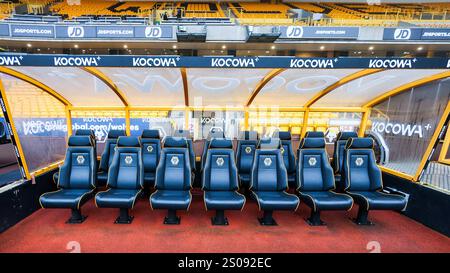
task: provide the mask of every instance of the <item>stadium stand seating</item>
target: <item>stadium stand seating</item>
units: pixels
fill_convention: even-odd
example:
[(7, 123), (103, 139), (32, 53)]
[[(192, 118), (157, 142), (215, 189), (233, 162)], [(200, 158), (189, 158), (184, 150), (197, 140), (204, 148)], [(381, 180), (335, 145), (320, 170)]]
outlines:
[[(296, 3), (292, 2), (275, 4), (265, 3), (231, 2), (227, 3), (209, 2), (168, 2), (146, 1), (108, 1), (80, 0), (81, 5), (71, 4), (66, 1), (38, 0), (20, 2), (28, 5), (28, 14), (48, 14), (47, 9), (53, 15), (58, 15), (70, 21), (82, 22), (93, 22), (98, 21), (112, 23), (122, 22), (135, 23), (144, 23), (164, 21), (168, 23), (208, 23), (211, 19), (216, 23), (230, 23), (231, 19), (239, 24), (246, 25), (290, 25), (339, 26), (397, 26), (403, 21), (414, 24), (438, 27), (447, 27), (450, 23), (450, 3), (392, 4), (369, 5), (358, 3), (325, 3), (321, 2), (307, 3)], [(11, 7), (19, 4), (15, 3), (10, 4), (0, 3), (0, 19), (9, 17), (12, 11)], [(310, 14), (308, 17), (296, 18), (295, 13), (298, 8)], [(33, 18), (34, 20), (60, 20), (56, 18)], [(318, 18), (313, 18), (311, 14), (323, 14)], [(19, 20), (32, 20), (30, 16)], [(20, 18), (16, 15), (11, 15), (16, 20)], [(168, 20), (162, 20), (165, 13)], [(181, 18), (176, 17), (180, 11)]]
[(120, 136), (117, 141), (117, 146), (115, 150), (112, 162), (108, 172), (108, 177), (107, 190), (97, 193), (95, 198), (96, 206), (100, 208), (119, 208), (120, 214), (114, 223), (123, 224), (128, 224), (132, 222), (133, 216), (129, 215), (129, 209), (133, 209), (136, 200), (143, 187), (143, 182), (144, 170), (142, 162), (141, 144), (137, 137), (129, 136)]
[(68, 141), (68, 147), (64, 163), (60, 168), (59, 175), (60, 179), (58, 179), (57, 191), (45, 193), (39, 199), (42, 208), (70, 208), (72, 212), (72, 216), (66, 223), (80, 223), (84, 221), (86, 217), (81, 214), (81, 206), (92, 197), (96, 184), (95, 172), (96, 160), (92, 138), (88, 136), (71, 136)]

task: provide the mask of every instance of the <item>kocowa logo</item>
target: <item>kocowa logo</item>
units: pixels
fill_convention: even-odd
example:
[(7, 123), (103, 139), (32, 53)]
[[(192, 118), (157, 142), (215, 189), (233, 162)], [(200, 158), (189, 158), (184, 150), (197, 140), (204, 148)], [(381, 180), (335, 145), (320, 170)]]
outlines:
[(211, 66), (214, 67), (255, 67), (255, 59), (251, 58), (245, 59), (238, 58), (240, 59), (228, 58), (212, 58), (211, 61)]
[(67, 33), (68, 37), (75, 38), (79, 38), (84, 37), (84, 28), (81, 26), (69, 26), (67, 29)]
[(293, 26), (289, 26), (286, 30), (286, 36), (289, 38), (301, 38), (303, 35), (303, 27)]
[(176, 59), (174, 58), (146, 58), (140, 57), (138, 58), (133, 58), (132, 64), (136, 67), (175, 67), (177, 66)]
[(54, 65), (57, 66), (98, 66), (98, 60), (100, 60), (100, 57), (54, 57)]
[(334, 64), (332, 59), (291, 59), (290, 63), (290, 67), (293, 68), (334, 68)]
[(146, 27), (145, 30), (145, 37), (148, 38), (160, 38), (162, 35), (162, 29), (159, 27)]
[(369, 62), (369, 68), (412, 68), (412, 62), (416, 62), (416, 59), (410, 60), (412, 59), (370, 59)]
[(411, 29), (396, 29), (394, 32), (394, 39), (397, 40), (409, 40), (411, 36)]
[(19, 57), (11, 56), (0, 56), (0, 65), (21, 65), (20, 59), (22, 58), (21, 56), (19, 60)]
[(425, 126), (415, 124), (393, 123), (387, 122), (389, 123), (381, 122), (374, 122), (371, 130), (379, 133), (386, 134), (400, 135), (410, 137), (416, 135), (420, 138), (423, 138), (423, 129), (424, 127), (426, 131), (430, 130), (432, 126), (428, 124)]

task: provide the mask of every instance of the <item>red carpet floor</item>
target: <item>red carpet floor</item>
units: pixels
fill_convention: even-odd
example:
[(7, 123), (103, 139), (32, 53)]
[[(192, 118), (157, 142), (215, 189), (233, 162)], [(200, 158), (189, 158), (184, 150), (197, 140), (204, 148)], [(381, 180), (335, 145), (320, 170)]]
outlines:
[(205, 212), (202, 195), (195, 195), (189, 212), (179, 212), (181, 218), (181, 225), (171, 226), (162, 224), (166, 211), (151, 210), (147, 198), (138, 200), (132, 214), (136, 217), (131, 225), (113, 224), (119, 210), (114, 209), (97, 209), (92, 200), (83, 206), (83, 214), (89, 216), (85, 222), (79, 225), (64, 224), (70, 213), (70, 210), (50, 209), (41, 209), (0, 235), (0, 252), (69, 252), (72, 244), (79, 244), (80, 252), (369, 252), (373, 245), (379, 245), (381, 252), (450, 252), (450, 239), (396, 212), (376, 211), (369, 213), (376, 226), (357, 226), (347, 218), (355, 216), (357, 207), (350, 212), (323, 212), (322, 219), (327, 222), (327, 226), (311, 227), (303, 219), (309, 215), (309, 208), (302, 204), (297, 212), (275, 212), (274, 216), (279, 226), (260, 226), (257, 220), (258, 211), (257, 204), (249, 199), (243, 211), (227, 211), (230, 226), (211, 226), (210, 219), (214, 212)]

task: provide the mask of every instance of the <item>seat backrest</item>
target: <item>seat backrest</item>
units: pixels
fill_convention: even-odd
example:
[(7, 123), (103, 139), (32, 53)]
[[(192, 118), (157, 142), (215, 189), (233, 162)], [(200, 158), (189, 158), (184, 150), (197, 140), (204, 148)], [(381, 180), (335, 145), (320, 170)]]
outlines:
[(234, 151), (231, 149), (212, 149), (208, 150), (202, 177), (202, 190), (221, 191), (234, 191), (238, 189), (238, 178), (236, 164), (234, 157)]
[(124, 189), (139, 189), (143, 187), (143, 177), (144, 173), (143, 169), (142, 158), (141, 145), (138, 137), (130, 136), (120, 136), (118, 139), (117, 144), (112, 163), (109, 169), (107, 186), (111, 188)]
[(223, 131), (216, 130), (212, 129), (208, 134), (207, 138), (205, 139), (203, 149), (201, 163), (201, 170), (203, 170), (204, 164), (205, 159), (206, 161), (207, 151), (209, 149), (211, 140), (216, 138), (219, 139), (225, 139), (225, 136)]
[[(187, 147), (187, 143), (185, 147), (170, 148), (164, 147), (161, 152), (160, 162), (159, 163), (156, 172), (156, 189), (165, 190), (177, 190), (182, 191), (191, 189), (191, 171), (188, 148)], [(186, 142), (183, 137), (184, 142)]]
[(286, 169), (287, 169), (288, 173), (290, 173), (294, 172), (296, 168), (295, 163), (295, 157), (292, 145), (291, 137), (291, 133), (288, 131), (279, 131), (274, 135), (276, 136), (280, 139), (281, 143), (281, 151)]
[(155, 172), (159, 161), (161, 146), (159, 130), (143, 130), (141, 137), (142, 153), (144, 172)]
[(287, 171), (284, 165), (280, 150), (257, 150), (255, 153), (255, 158), (254, 163), (252, 168), (251, 179), (251, 184), (250, 189), (257, 191), (282, 191), (287, 189), (288, 185)]
[(194, 150), (193, 141), (188, 130), (176, 130), (173, 135), (175, 137), (184, 137), (186, 140), (188, 145), (189, 153), (190, 158), (191, 168), (193, 171), (196, 169), (195, 158), (195, 154)]
[(307, 132), (306, 133), (305, 138), (323, 138), (325, 137), (323, 132), (319, 131), (309, 131)]
[(259, 138), (258, 132), (256, 131), (241, 131), (238, 138), (240, 140), (258, 140)]
[[(93, 130), (89, 129), (80, 129), (76, 130), (74, 135), (77, 136), (89, 136), (95, 141), (96, 140), (95, 134)], [(94, 143), (95, 145), (96, 143), (94, 142)]]
[(105, 143), (105, 146), (103, 152), (101, 156), (100, 165), (100, 170), (104, 171), (108, 171), (109, 168), (112, 162), (118, 138), (121, 136), (126, 136), (126, 135), (125, 131), (121, 130), (110, 130), (108, 133), (107, 139)]
[[(208, 150), (213, 149), (233, 149), (233, 145), (231, 140), (228, 140), (224, 138), (212, 138), (212, 139), (205, 141), (205, 145), (203, 151), (201, 162), (201, 170), (203, 170), (205, 165)], [(205, 146), (208, 145), (208, 147)]]
[(70, 136), (68, 142), (68, 147), (64, 162), (60, 169), (58, 184), (58, 188), (75, 189), (90, 189), (95, 188), (96, 182), (96, 171), (95, 167), (96, 158), (92, 138), (89, 136)]
[(328, 160), (328, 156), (325, 149), (325, 142), (324, 138), (304, 138), (299, 145), (297, 173), (296, 177), (297, 179), (297, 189), (301, 191), (326, 191), (335, 188), (334, 173)]
[(339, 173), (343, 170), (342, 169), (344, 158), (344, 151), (347, 140), (351, 137), (356, 138), (358, 137), (356, 132), (348, 131), (346, 132), (339, 132), (336, 139), (334, 147), (333, 158), (333, 168), (335, 172), (335, 173)]
[(382, 180), (381, 171), (377, 165), (373, 149), (373, 138), (348, 138), (344, 154), (344, 160), (343, 168), (344, 174), (345, 190), (352, 191), (374, 191), (382, 188)]
[(281, 142), (279, 138), (275, 138), (265, 137), (267, 138), (262, 138), (258, 143), (257, 149), (266, 150), (280, 149), (282, 146), (281, 147)]
[(237, 168), (238, 168), (240, 173), (250, 173), (253, 165), (254, 157), (256, 149), (258, 144), (258, 140), (254, 139), (256, 140), (238, 140), (237, 147), (237, 156), (236, 154)]

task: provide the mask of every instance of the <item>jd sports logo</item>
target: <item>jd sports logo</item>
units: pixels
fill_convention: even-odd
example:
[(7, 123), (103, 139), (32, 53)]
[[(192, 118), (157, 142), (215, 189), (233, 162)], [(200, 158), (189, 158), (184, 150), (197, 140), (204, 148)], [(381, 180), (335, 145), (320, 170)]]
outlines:
[(145, 30), (145, 37), (150, 38), (160, 38), (162, 34), (162, 29), (159, 27), (146, 27)]
[(286, 36), (289, 38), (301, 38), (303, 35), (303, 27), (293, 26), (289, 26), (286, 31)]
[(394, 32), (394, 39), (397, 40), (409, 40), (411, 36), (411, 29), (396, 29)]
[(84, 28), (81, 26), (69, 26), (67, 30), (67, 35), (72, 38), (80, 38), (84, 37)]

